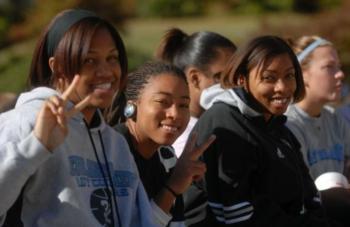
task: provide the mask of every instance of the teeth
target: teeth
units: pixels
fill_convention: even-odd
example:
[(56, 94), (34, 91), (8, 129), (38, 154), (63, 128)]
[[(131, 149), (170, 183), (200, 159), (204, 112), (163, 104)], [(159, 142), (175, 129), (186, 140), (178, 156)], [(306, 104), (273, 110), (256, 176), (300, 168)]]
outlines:
[(166, 125), (162, 125), (162, 129), (163, 128), (168, 131), (172, 132), (176, 132), (178, 130), (177, 127), (170, 126)]
[(105, 84), (100, 84), (95, 86), (95, 88), (100, 89), (109, 89), (111, 87), (111, 83), (103, 83)]
[(285, 98), (276, 98), (272, 100), (274, 103), (281, 104), (287, 104), (289, 99)]

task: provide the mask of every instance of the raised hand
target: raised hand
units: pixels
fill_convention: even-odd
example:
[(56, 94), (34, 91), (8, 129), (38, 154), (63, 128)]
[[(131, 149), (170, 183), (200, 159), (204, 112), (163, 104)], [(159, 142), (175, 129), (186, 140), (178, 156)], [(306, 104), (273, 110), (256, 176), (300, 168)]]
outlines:
[(53, 151), (56, 147), (62, 143), (68, 133), (67, 120), (75, 114), (82, 110), (88, 105), (90, 100), (90, 96), (86, 97), (69, 110), (65, 109), (70, 96), (75, 89), (78, 83), (80, 76), (76, 75), (71, 83), (61, 96), (53, 96), (48, 99), (44, 104), (39, 112), (37, 116), (36, 123), (34, 127), (34, 134), (39, 140), (49, 151)]
[(206, 166), (202, 161), (198, 160), (199, 158), (215, 139), (215, 135), (211, 135), (206, 142), (201, 145), (197, 147), (196, 144), (197, 138), (197, 134), (193, 133), (188, 140), (185, 147), (183, 152), (179, 159), (167, 184), (170, 187), (178, 194), (182, 194), (191, 184), (193, 180), (197, 180), (201, 179), (204, 175), (206, 170)]

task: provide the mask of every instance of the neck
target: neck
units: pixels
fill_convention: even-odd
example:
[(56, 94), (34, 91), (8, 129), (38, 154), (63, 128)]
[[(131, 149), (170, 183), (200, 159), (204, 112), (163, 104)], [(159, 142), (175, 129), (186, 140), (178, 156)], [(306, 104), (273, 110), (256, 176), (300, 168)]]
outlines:
[(96, 109), (94, 108), (86, 108), (81, 111), (84, 116), (85, 121), (89, 124), (90, 124), (96, 111)]
[(264, 113), (263, 115), (265, 120), (265, 122), (267, 122), (272, 118), (272, 114), (268, 113)]
[(204, 109), (197, 103), (195, 103), (191, 102), (190, 105), (189, 110), (190, 108), (190, 114), (192, 117), (199, 118), (200, 116), (204, 111)]
[(131, 135), (133, 144), (137, 151), (142, 157), (146, 159), (150, 159), (152, 157), (159, 147), (159, 144), (157, 144), (147, 136), (142, 136), (137, 130), (136, 123), (132, 120), (128, 119), (126, 124), (128, 128)]
[(321, 111), (324, 105), (325, 104), (319, 101), (314, 101), (304, 98), (306, 99), (304, 99), (298, 103), (297, 102), (297, 106), (307, 113), (311, 116), (313, 117), (317, 117), (320, 116)]

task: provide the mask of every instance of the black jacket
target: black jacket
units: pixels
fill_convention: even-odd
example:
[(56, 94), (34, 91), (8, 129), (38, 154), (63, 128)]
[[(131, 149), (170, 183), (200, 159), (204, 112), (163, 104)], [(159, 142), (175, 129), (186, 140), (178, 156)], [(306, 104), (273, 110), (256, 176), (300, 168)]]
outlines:
[[(251, 115), (242, 113), (256, 112), (244, 102), (250, 102), (246, 98), (237, 96), (237, 90), (233, 95), (235, 99), (230, 105), (230, 100), (218, 101), (201, 116), (194, 129), (198, 134), (198, 144), (202, 143), (212, 134), (216, 134), (216, 139), (203, 156), (205, 162), (207, 166), (206, 181), (209, 209), (206, 226), (264, 226), (289, 227), (306, 226), (311, 227), (332, 226), (325, 216), (323, 210), (320, 205), (318, 193), (303, 161), (299, 148), (299, 144), (293, 135), (285, 126), (285, 116), (272, 117), (270, 121), (266, 122), (261, 114), (255, 114)], [(244, 110), (245, 106), (251, 110)]]
[[(170, 176), (175, 163), (176, 163), (176, 157), (173, 151), (171, 151), (172, 147), (164, 146), (160, 147), (156, 153), (149, 159), (143, 158), (133, 145), (130, 133), (126, 125), (123, 123), (115, 126), (114, 128), (123, 135), (126, 139), (130, 148), (130, 150), (134, 157), (138, 170), (139, 170), (140, 178), (145, 188), (147, 194), (150, 200), (154, 198), (160, 191)], [(172, 218), (169, 225), (173, 223), (180, 223), (184, 221), (184, 207), (182, 195), (181, 195), (176, 198), (173, 206), (170, 211)]]

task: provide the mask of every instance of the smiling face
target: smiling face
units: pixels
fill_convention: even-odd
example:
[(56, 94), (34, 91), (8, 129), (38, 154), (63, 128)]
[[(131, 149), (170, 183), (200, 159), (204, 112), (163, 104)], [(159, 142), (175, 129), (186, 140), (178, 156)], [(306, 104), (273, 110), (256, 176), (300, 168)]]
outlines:
[(244, 82), (246, 88), (259, 103), (263, 106), (265, 119), (267, 120), (273, 115), (282, 115), (286, 110), (289, 104), (293, 98), (293, 95), (296, 90), (296, 86), (295, 71), (291, 60), (288, 54), (281, 54), (269, 59), (261, 66), (257, 66), (252, 69), (249, 73), (248, 80)]
[(341, 91), (342, 81), (344, 78), (344, 74), (341, 69), (338, 55), (336, 51), (333, 47), (328, 45), (316, 48), (313, 52), (311, 56), (310, 61), (307, 66), (303, 70), (303, 74), (306, 90), (306, 99), (313, 100), (322, 104), (322, 105), (328, 102), (338, 101), (341, 96)]
[(76, 92), (70, 97), (72, 102), (77, 103), (85, 97), (91, 95), (90, 103), (87, 108), (82, 111), (85, 115), (92, 115), (97, 108), (106, 108), (112, 101), (113, 96), (117, 91), (120, 85), (121, 71), (118, 54), (115, 43), (109, 31), (104, 28), (99, 28), (92, 37), (88, 52), (83, 61), (82, 67), (80, 71), (80, 75), (81, 77), (76, 88)]
[(137, 108), (137, 113), (135, 125), (135, 128), (138, 139), (149, 140), (158, 146), (161, 145), (171, 145), (184, 130), (189, 120), (189, 105), (190, 101), (188, 87), (185, 81), (177, 76), (168, 73), (164, 73), (150, 78), (148, 82), (139, 94), (139, 98), (136, 102)]

